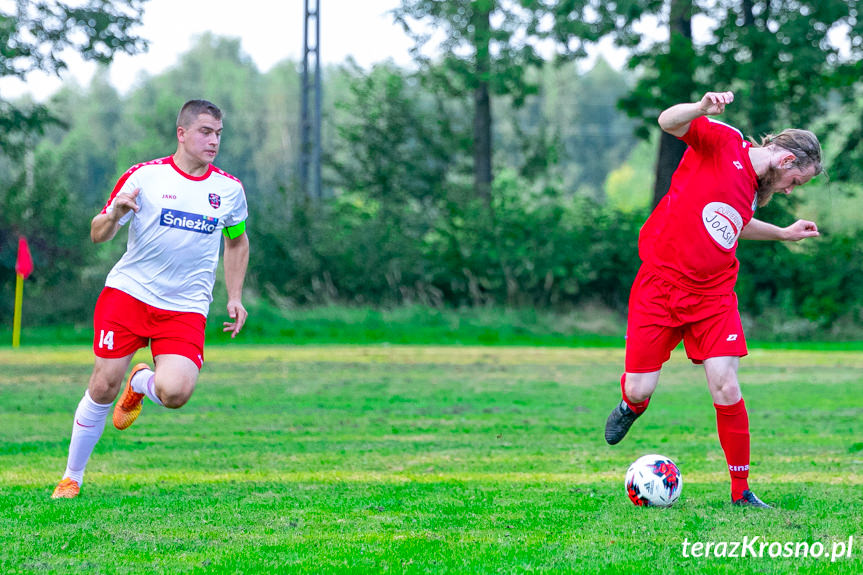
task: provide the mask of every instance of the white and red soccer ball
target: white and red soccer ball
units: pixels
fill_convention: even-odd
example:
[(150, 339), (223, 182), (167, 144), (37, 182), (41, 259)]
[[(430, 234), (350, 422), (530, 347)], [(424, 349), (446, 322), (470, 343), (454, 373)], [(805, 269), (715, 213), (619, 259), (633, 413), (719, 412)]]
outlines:
[(682, 486), (682, 477), (678, 467), (672, 460), (664, 456), (656, 454), (649, 454), (641, 457), (631, 464), (626, 473), (625, 484), (628, 497), (637, 506), (669, 507), (680, 497)]

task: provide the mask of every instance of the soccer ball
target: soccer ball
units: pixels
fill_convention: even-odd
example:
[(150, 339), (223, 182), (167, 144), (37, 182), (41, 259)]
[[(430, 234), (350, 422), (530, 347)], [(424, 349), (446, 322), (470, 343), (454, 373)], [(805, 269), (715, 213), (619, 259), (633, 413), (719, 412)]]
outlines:
[(682, 476), (676, 464), (670, 459), (664, 456), (656, 454), (649, 454), (641, 457), (631, 464), (626, 473), (625, 484), (628, 497), (637, 506), (669, 507), (680, 497), (682, 486)]

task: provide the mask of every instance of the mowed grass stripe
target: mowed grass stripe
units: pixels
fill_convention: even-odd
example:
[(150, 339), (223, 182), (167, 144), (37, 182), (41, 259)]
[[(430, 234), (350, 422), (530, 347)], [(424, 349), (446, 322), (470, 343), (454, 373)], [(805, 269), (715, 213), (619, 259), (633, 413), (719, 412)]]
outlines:
[[(181, 474), (167, 474), (158, 470), (147, 470), (129, 474), (107, 473), (94, 473), (88, 476), (88, 484), (157, 482), (178, 485), (190, 483), (202, 484), (266, 482), (296, 483), (353, 483), (374, 484), (441, 483), (545, 484), (565, 485), (572, 484), (584, 484), (599, 481), (623, 482), (618, 468), (603, 472), (581, 473), (510, 473), (470, 472), (413, 474), (366, 471), (340, 471), (336, 470), (300, 472), (257, 471), (228, 473), (198, 472), (188, 471)], [(770, 483), (819, 485), (823, 484), (844, 485), (863, 485), (863, 476), (839, 477), (829, 472), (803, 471), (796, 473), (762, 473), (757, 478)], [(32, 487), (51, 483), (56, 477), (56, 473), (25, 474), (21, 472), (7, 471), (0, 473), (0, 479), (6, 485), (12, 487)], [(683, 476), (687, 485), (703, 484), (714, 485), (725, 481), (726, 475), (722, 472), (696, 472)]]
[[(447, 364), (454, 365), (477, 364), (514, 365), (590, 365), (620, 362), (618, 369), (622, 369), (623, 354), (622, 342), (620, 348), (585, 348), (482, 346), (355, 345), (285, 345), (281, 346), (237, 344), (207, 346), (207, 365), (248, 363), (273, 361), (282, 362), (368, 363), (387, 364)], [(863, 353), (855, 351), (841, 351), (762, 349), (754, 348), (742, 362), (743, 369), (754, 369), (760, 366), (786, 368), (832, 366), (846, 368), (863, 368)], [(79, 346), (64, 347), (23, 347), (18, 349), (0, 348), (0, 365), (93, 365), (92, 348)], [(687, 363), (680, 346), (672, 358), (671, 363)], [(140, 351), (135, 360), (147, 361), (149, 357), (147, 351)]]

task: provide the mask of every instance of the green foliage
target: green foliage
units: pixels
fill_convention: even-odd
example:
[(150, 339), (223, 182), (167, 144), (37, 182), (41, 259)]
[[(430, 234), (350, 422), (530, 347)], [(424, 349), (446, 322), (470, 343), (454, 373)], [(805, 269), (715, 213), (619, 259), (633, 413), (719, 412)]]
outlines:
[(268, 293), (281, 294), (300, 304), (336, 301), (377, 305), (420, 303), (430, 305), (532, 305), (562, 307), (596, 301), (621, 309), (637, 266), (636, 236), (646, 213), (612, 211), (588, 199), (574, 198), (550, 187), (534, 187), (507, 171), (496, 179), (491, 210), (481, 202), (440, 198), (424, 203), (411, 198), (398, 205), (399, 196), (381, 197), (361, 191), (344, 193), (322, 207), (302, 201), (293, 204), (291, 225), (276, 229), (262, 225), (262, 264), (255, 267), (254, 278)]
[[(859, 24), (856, 3), (845, 0), (807, 0), (788, 2), (730, 0), (710, 3), (694, 3), (690, 0), (675, 0), (671, 5), (671, 40), (649, 42), (635, 51), (628, 64), (643, 71), (636, 88), (623, 102), (624, 109), (650, 126), (662, 109), (679, 102), (689, 101), (708, 90), (734, 90), (736, 102), (726, 110), (727, 121), (756, 137), (791, 126), (806, 127), (822, 112), (832, 90), (848, 91), (859, 78), (859, 61), (863, 53), (863, 31)], [(705, 16), (712, 24), (706, 37), (687, 35), (675, 29), (675, 10), (694, 16)], [(656, 3), (652, 12), (662, 20), (668, 8), (665, 3)], [(841, 30), (848, 34), (844, 40), (832, 32)], [(626, 44), (632, 37), (626, 34), (619, 42)], [(646, 137), (644, 128), (639, 134)]]
[(652, 201), (651, 179), (655, 162), (655, 142), (641, 141), (633, 149), (626, 161), (608, 175), (605, 181), (605, 196), (610, 208), (624, 212), (638, 211), (643, 213), (650, 209)]
[(433, 101), (420, 87), (415, 75), (408, 75), (391, 64), (376, 65), (367, 75), (355, 67), (351, 72), (350, 96), (337, 103), (339, 115), (337, 125), (338, 137), (334, 142), (332, 162), (336, 177), (334, 184), (338, 189), (361, 193), (366, 197), (379, 203), (383, 211), (392, 217), (412, 203), (426, 204), (443, 195), (448, 172), (455, 160), (455, 151), (448, 146), (447, 120)]
[[(860, 182), (863, 177), (863, 84), (858, 82), (853, 93), (838, 111), (834, 110), (825, 123), (823, 130), (831, 134), (831, 142), (835, 142), (836, 151), (831, 154), (829, 165), (831, 177), (838, 181), (847, 182)], [(863, 66), (862, 62), (858, 67)]]
[[(108, 64), (117, 52), (134, 54), (146, 48), (146, 42), (134, 34), (133, 29), (140, 24), (145, 0), (88, 0), (73, 3), (49, 0), (42, 2), (9, 2), (0, 12), (0, 77), (16, 77), (23, 80), (30, 71), (41, 71), (58, 74), (67, 67), (66, 60), (68, 52), (76, 52), (82, 59)], [(0, 99), (0, 150), (5, 154), (20, 153), (22, 148), (18, 138), (31, 134), (40, 134), (53, 120), (44, 106), (19, 106)]]
[[(843, 62), (856, 61), (863, 55), (863, 29), (856, 25), (859, 18), (857, 4), (846, 0), (800, 0), (792, 2), (759, 1), (718, 3), (716, 9), (706, 14), (718, 21), (711, 42), (703, 51), (711, 83), (736, 91), (735, 109), (729, 108), (729, 119), (746, 132), (758, 136), (779, 131), (779, 126), (807, 127), (823, 109), (827, 96), (832, 89), (851, 87), (859, 78), (843, 74)], [(843, 28), (848, 34), (847, 41), (834, 40), (829, 33)], [(848, 48), (848, 56), (842, 55)]]
[[(255, 196), (259, 194), (270, 196), (276, 195), (275, 191), (285, 187), (294, 180), (299, 147), (296, 136), (299, 132), (300, 78), (294, 62), (284, 61), (275, 66), (258, 81), (261, 93), (258, 101), (262, 107), (261, 111), (243, 107), (243, 114), (259, 113), (264, 119), (263, 133), (258, 134), (256, 139), (257, 149), (253, 157), (255, 177), (258, 186), (255, 190), (249, 186), (250, 195)], [(328, 122), (332, 114), (332, 105), (329, 101), (334, 95), (339, 93), (338, 82), (339, 78), (328, 74), (325, 93), (327, 114), (323, 121)], [(242, 139), (232, 138), (230, 145), (245, 146)]]
[(48, 109), (44, 106), (32, 103), (24, 102), (13, 104), (4, 100), (0, 99), (0, 152), (11, 158), (21, 158), (35, 136), (42, 134), (47, 127), (62, 123), (49, 113)]
[[(495, 172), (492, 168), (493, 152), (492, 123), (502, 115), (493, 111), (492, 96), (502, 96), (515, 110), (524, 107), (528, 98), (538, 92), (540, 85), (534, 72), (545, 64), (540, 48), (541, 43), (558, 47), (568, 58), (584, 55), (583, 48), (586, 43), (596, 41), (614, 26), (604, 3), (565, 2), (567, 8), (530, 0), (461, 0), (446, 2), (434, 0), (405, 0), (392, 12), (396, 21), (414, 41), (411, 53), (423, 72), (424, 82), (433, 92), (443, 97), (465, 100), (472, 98), (471, 140), (467, 140), (467, 131), (462, 136), (473, 156), (474, 195), (489, 205)], [(528, 146), (523, 174), (530, 175), (543, 166), (543, 153), (549, 150), (542, 136), (537, 140), (539, 155)], [(579, 15), (588, 17), (592, 24), (587, 26), (573, 25)], [(432, 38), (440, 41), (433, 46), (434, 58), (427, 54)], [(442, 33), (428, 34), (430, 28)], [(574, 39), (578, 47), (570, 48)]]
[[(276, 306), (263, 300), (253, 300), (248, 303), (250, 319), (237, 342), (268, 344), (282, 343), (291, 345), (332, 344), (479, 345), (496, 346), (524, 345), (566, 347), (623, 347), (626, 317), (603, 308), (587, 306), (565, 312), (544, 310), (535, 308), (467, 307), (456, 309), (423, 305), (405, 305), (388, 308), (365, 306), (322, 305), (311, 307)], [(227, 341), (215, 314), (207, 338), (208, 345), (218, 345)], [(25, 333), (23, 340), (34, 346), (51, 340), (45, 333)], [(214, 309), (224, 309), (222, 297)], [(91, 338), (85, 337), (79, 343), (87, 343)]]
[[(432, 69), (404, 70), (387, 63), (364, 70), (352, 64), (325, 70), (325, 200), (312, 204), (294, 184), (299, 90), (296, 65), (285, 61), (263, 75), (234, 40), (205, 35), (174, 67), (154, 77), (144, 77), (123, 96), (108, 84), (103, 69), (87, 87), (66, 86), (46, 104), (46, 111), (63, 122), (46, 128), (45, 138), (19, 139), (30, 153), (18, 159), (0, 153), (0, 219), (5, 233), (0, 244), (0, 308), (10, 324), (17, 233), (30, 238), (37, 269), (26, 284), (25, 324), (89, 325), (93, 302), (107, 272), (125, 248), (123, 236), (96, 247), (88, 242), (88, 222), (103, 205), (118, 177), (132, 164), (171, 154), (175, 145), (175, 116), (180, 105), (191, 96), (212, 99), (225, 111), (225, 134), (218, 164), (244, 181), (249, 200), (252, 259), (247, 282), (250, 301), (259, 296), (281, 307), (327, 304), (386, 308), (418, 304), (434, 311), (523, 309), (562, 312), (596, 304), (622, 314), (636, 269), (638, 231), (647, 214), (656, 141), (635, 142), (626, 132), (632, 122), (612, 113), (614, 100), (630, 86), (623, 75), (601, 62), (584, 73), (574, 64), (528, 70), (526, 79), (540, 87), (518, 107), (512, 96), (496, 97), (496, 180), (490, 202), (475, 201), (471, 181), (470, 107), (462, 98), (435, 93), (426, 84)], [(749, 333), (763, 339), (843, 338), (859, 334), (863, 316), (855, 249), (860, 239), (855, 183), (816, 182), (805, 187), (804, 203), (775, 202), (758, 217), (787, 225), (795, 213), (817, 221), (824, 236), (792, 246), (743, 242), (739, 251), (742, 267), (738, 292)], [(859, 103), (836, 100), (822, 122), (828, 168), (849, 147)]]
[[(99, 139), (96, 133), (106, 123), (89, 125), (90, 131), (74, 130), (95, 117), (79, 117), (80, 100), (68, 92), (53, 106), (0, 100), (0, 162), (4, 167), (0, 190), (0, 295), (3, 299), (0, 305), (5, 317), (10, 317), (17, 237), (21, 233), (28, 238), (37, 271), (28, 285), (29, 301), (51, 303), (35, 306), (36, 316), (43, 321), (66, 320), (92, 308), (91, 303), (69, 285), (90, 286), (86, 281), (88, 223), (95, 188), (104, 184), (107, 172), (112, 171), (108, 154), (102, 154), (110, 144), (111, 138)], [(118, 51), (133, 55), (145, 48), (147, 44), (132, 31), (140, 22), (144, 0), (89, 0), (73, 3), (50, 0), (45, 2), (8, 2), (0, 12), (0, 77), (24, 78), (32, 70), (58, 74), (65, 69), (68, 53), (74, 50), (82, 59), (107, 64)], [(97, 79), (93, 87), (93, 94), (104, 108), (97, 116), (110, 123), (117, 118), (117, 96), (104, 82)], [(74, 127), (59, 147), (54, 145), (68, 127)], [(37, 145), (38, 138), (47, 133), (51, 144)]]
[(132, 29), (141, 23), (141, 17), (145, 0), (90, 0), (74, 3), (50, 0), (43, 2), (15, 2), (13, 12), (7, 8), (0, 12), (0, 43), (5, 47), (0, 56), (0, 76), (12, 76), (24, 78), (28, 72), (36, 70), (54, 73), (64, 70), (67, 66), (63, 52), (69, 50), (79, 53), (84, 59), (104, 63), (110, 62), (117, 51), (133, 54), (147, 47), (146, 42), (133, 34)]
[[(647, 139), (656, 128), (656, 119), (662, 110), (676, 103), (691, 101), (695, 95), (697, 61), (692, 39), (691, 19), (693, 10), (692, 0), (673, 0), (669, 3), (661, 2), (652, 4), (652, 9), (661, 22), (668, 12), (668, 38), (665, 42), (647, 41), (643, 47), (632, 46), (633, 52), (627, 63), (628, 68), (639, 72), (637, 81), (630, 92), (619, 100), (620, 107), (629, 115), (640, 120), (636, 132), (642, 139)], [(627, 44), (631, 36), (627, 32), (617, 43)]]
[[(528, 95), (536, 92), (537, 85), (525, 75), (529, 67), (539, 67), (544, 62), (534, 42), (541, 34), (538, 20), (543, 14), (536, 2), (504, 0), (461, 0), (446, 2), (431, 0), (405, 0), (393, 12), (394, 18), (414, 40), (415, 44), (411, 49), (414, 59), (430, 71), (433, 82), (451, 95), (465, 96), (482, 84), (487, 84), (492, 94), (512, 96), (516, 103), (522, 103)], [(434, 51), (440, 54), (441, 66), (433, 65), (426, 49), (432, 38), (441, 38)], [(492, 23), (488, 30), (481, 26), (479, 20), (490, 15)], [(443, 34), (431, 36), (426, 30), (431, 27), (440, 30)]]
[(604, 201), (603, 186), (608, 175), (626, 161), (637, 141), (633, 134), (633, 123), (616, 109), (617, 99), (629, 89), (626, 77), (600, 57), (591, 69), (581, 72), (575, 63), (547, 64), (530, 75), (538, 77), (539, 93), (516, 108), (508, 97), (496, 100), (495, 144), (496, 160), (502, 166), (515, 169), (528, 182), (547, 182), (576, 194), (589, 196), (600, 202)]
[[(582, 168), (577, 185), (592, 189), (596, 193), (601, 191), (609, 173), (625, 161), (636, 142), (633, 132), (633, 123), (619, 113), (615, 103), (630, 90), (625, 76), (612, 68), (605, 60), (600, 58), (592, 69), (579, 78), (577, 92), (569, 95), (570, 112), (558, 120), (569, 120), (559, 124), (564, 151), (563, 163), (571, 165), (580, 164)], [(602, 195), (596, 194), (597, 199), (602, 200)]]
[[(773, 321), (775, 330), (788, 339), (841, 338), (850, 325), (860, 324), (863, 298), (863, 268), (859, 255), (863, 232), (859, 229), (849, 232), (831, 232), (828, 226), (822, 226), (821, 237), (794, 246), (775, 242), (742, 242), (738, 250), (741, 270), (737, 288), (741, 309), (766, 323)], [(786, 215), (784, 209), (771, 204), (774, 214), (781, 214), (780, 218), (771, 218), (769, 213), (758, 215), (781, 224), (790, 223), (794, 217)]]
[(634, 215), (611, 212), (590, 200), (570, 197), (553, 188), (534, 188), (511, 173), (503, 173), (496, 179), (491, 214), (486, 213), (481, 205), (469, 204), (453, 209), (447, 217), (440, 220), (429, 255), (437, 258), (428, 267), (439, 270), (434, 283), (446, 295), (446, 299), (462, 304), (481, 305), (494, 302), (516, 305), (558, 306), (597, 300), (615, 306), (620, 304), (623, 293), (620, 288), (634, 277), (637, 267), (635, 241), (642, 214)]

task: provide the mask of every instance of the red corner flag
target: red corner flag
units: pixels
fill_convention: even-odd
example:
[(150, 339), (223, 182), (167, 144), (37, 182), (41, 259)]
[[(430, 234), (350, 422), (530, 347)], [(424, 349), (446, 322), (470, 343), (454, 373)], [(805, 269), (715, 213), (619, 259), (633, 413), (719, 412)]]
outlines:
[(25, 279), (33, 272), (33, 263), (28, 244), (25, 237), (20, 236), (15, 269), (17, 274), (22, 276)]

